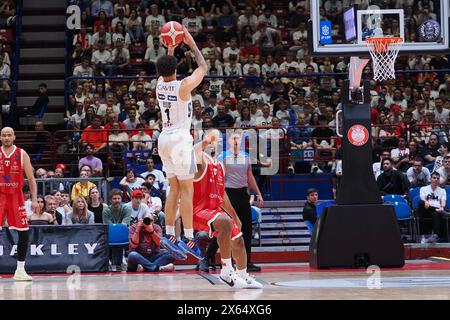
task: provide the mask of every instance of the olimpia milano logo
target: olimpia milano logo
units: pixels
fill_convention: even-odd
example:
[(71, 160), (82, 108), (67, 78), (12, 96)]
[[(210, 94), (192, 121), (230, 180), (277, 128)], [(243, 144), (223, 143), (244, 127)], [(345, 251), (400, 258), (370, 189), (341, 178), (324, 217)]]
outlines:
[(418, 31), (420, 38), (425, 41), (432, 42), (436, 42), (440, 37), (441, 30), (440, 25), (437, 21), (429, 19), (425, 21), (419, 26)]

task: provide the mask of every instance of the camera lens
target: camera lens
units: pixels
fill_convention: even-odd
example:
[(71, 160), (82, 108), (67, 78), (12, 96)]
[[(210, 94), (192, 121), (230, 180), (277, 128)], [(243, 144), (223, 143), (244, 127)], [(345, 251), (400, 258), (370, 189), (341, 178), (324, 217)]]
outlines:
[(151, 221), (152, 220), (148, 217), (146, 217), (143, 219), (143, 223), (146, 225), (150, 225)]

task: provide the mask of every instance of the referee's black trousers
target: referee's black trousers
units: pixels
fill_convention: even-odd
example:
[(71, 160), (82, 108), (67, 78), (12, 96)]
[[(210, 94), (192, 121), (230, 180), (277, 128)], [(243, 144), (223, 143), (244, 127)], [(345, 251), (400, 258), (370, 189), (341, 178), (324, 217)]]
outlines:
[(252, 220), (251, 207), (249, 202), (250, 198), (246, 187), (244, 188), (226, 188), (226, 191), (231, 203), (237, 214), (242, 224), (242, 230), (243, 237), (245, 244), (247, 256), (247, 264), (251, 263), (250, 256), (251, 258), (251, 251), (252, 229)]

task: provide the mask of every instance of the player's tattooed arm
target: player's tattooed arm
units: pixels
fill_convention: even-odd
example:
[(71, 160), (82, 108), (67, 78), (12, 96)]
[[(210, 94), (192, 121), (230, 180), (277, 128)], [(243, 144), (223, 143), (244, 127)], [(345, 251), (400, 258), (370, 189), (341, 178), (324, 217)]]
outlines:
[(206, 62), (202, 54), (192, 36), (189, 32), (186, 27), (183, 26), (184, 34), (184, 40), (185, 44), (189, 46), (189, 47), (193, 53), (198, 66), (198, 69), (201, 69), (206, 74), (208, 67)]

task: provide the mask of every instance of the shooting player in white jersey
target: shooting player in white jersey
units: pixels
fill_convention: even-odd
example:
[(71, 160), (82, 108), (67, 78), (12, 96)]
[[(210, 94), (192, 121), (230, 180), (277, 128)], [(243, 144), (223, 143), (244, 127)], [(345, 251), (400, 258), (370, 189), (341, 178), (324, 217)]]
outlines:
[[(196, 161), (193, 146), (193, 139), (190, 133), (192, 114), (192, 109), (191, 91), (197, 87), (203, 80), (208, 68), (206, 63), (192, 36), (184, 26), (184, 42), (194, 53), (198, 68), (189, 76), (180, 81), (176, 79), (177, 60), (173, 55), (175, 47), (168, 47), (168, 55), (158, 58), (156, 65), (157, 71), (160, 76), (157, 82), (156, 94), (161, 111), (163, 125), (161, 134), (158, 139), (158, 151), (170, 184), (170, 192), (166, 201), (165, 209), (166, 219), (166, 234), (161, 240), (161, 246), (170, 252), (175, 258), (183, 260), (187, 258), (187, 252), (201, 260), (201, 252), (193, 236), (193, 180), (196, 169)], [(175, 237), (175, 221), (178, 202), (180, 202), (180, 212), (184, 229), (184, 237), (180, 242)]]

